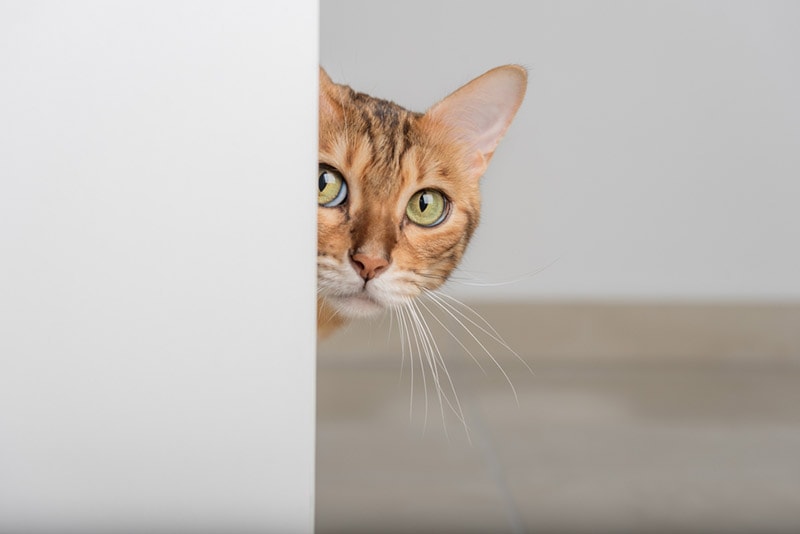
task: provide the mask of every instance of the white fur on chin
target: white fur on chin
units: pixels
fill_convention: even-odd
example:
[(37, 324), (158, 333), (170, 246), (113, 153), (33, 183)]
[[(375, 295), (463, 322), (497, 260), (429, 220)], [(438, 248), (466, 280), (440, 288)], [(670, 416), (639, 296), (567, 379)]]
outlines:
[(386, 308), (382, 305), (365, 294), (362, 293), (347, 297), (337, 297), (329, 298), (329, 300), (335, 307), (338, 313), (350, 318), (365, 318), (372, 317), (379, 314)]

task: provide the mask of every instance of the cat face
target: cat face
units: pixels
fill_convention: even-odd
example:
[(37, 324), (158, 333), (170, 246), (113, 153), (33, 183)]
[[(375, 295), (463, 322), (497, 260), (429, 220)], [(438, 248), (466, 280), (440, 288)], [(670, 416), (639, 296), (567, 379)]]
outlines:
[(426, 289), (434, 289), (443, 284), (459, 262), (478, 223), (480, 211), (479, 179), (521, 101), (525, 87), (525, 71), (519, 67), (500, 67), (471, 82), (423, 114), (411, 112), (391, 102), (374, 98), (333, 83), (321, 69), (320, 76), (320, 97), (318, 203), (318, 291), (328, 306), (345, 317), (370, 315), (420, 295)]

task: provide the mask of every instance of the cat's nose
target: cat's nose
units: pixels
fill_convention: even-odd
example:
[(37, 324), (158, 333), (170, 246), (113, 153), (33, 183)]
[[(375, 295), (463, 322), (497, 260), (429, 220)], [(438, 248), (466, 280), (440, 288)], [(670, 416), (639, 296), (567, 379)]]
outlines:
[(356, 272), (366, 281), (368, 281), (376, 277), (388, 267), (389, 261), (385, 258), (373, 256), (361, 253), (358, 253), (350, 256), (351, 263)]

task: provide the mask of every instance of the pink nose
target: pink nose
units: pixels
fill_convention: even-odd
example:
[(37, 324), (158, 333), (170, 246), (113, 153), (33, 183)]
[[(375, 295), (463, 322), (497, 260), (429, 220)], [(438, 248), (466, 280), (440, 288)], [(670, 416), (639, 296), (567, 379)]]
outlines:
[(366, 281), (370, 280), (376, 277), (388, 267), (389, 261), (380, 257), (376, 257), (365, 254), (358, 253), (351, 256), (351, 263), (356, 272)]

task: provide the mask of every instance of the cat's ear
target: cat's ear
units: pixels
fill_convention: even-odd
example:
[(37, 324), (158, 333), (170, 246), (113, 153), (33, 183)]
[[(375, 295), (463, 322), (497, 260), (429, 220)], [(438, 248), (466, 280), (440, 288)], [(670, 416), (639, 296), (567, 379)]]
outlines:
[(327, 88), (334, 85), (331, 79), (322, 66), (319, 66), (319, 83), (321, 88)]
[(340, 108), (335, 100), (335, 95), (337, 91), (337, 87), (320, 65), (319, 70), (319, 111), (320, 117), (336, 119), (340, 113)]
[(522, 102), (527, 84), (527, 71), (522, 67), (515, 64), (494, 68), (463, 86), (429, 109), (424, 117), (433, 123), (434, 127), (443, 129), (445, 135), (456, 141), (465, 145), (468, 151), (470, 173), (477, 178), (482, 176), (499, 142), (505, 133)]

